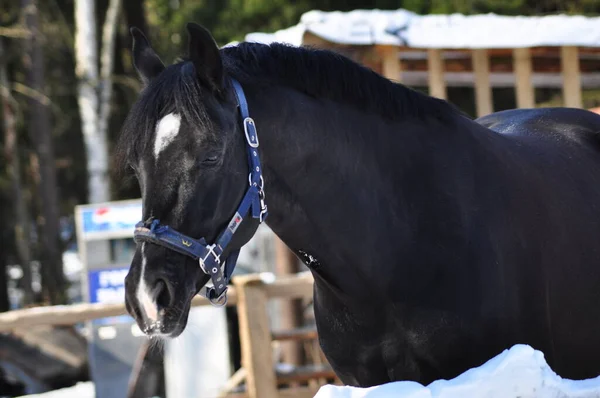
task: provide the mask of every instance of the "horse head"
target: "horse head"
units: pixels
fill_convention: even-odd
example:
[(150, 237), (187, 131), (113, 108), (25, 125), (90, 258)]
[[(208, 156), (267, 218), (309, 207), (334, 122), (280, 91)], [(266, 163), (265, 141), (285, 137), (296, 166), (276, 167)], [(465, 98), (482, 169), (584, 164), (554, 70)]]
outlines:
[(130, 111), (123, 127), (117, 149), (122, 167), (131, 167), (139, 183), (142, 195), (143, 219), (136, 228), (136, 250), (125, 282), (127, 310), (147, 335), (177, 337), (185, 328), (192, 298), (212, 279), (213, 286), (206, 291), (210, 301), (223, 304), (227, 282), (240, 249), (253, 235), (266, 212), (264, 205), (256, 133), (251, 119), (240, 115), (244, 100), (240, 85), (226, 76), (219, 49), (210, 33), (201, 26), (188, 23), (189, 55), (181, 61), (166, 67), (141, 31), (132, 27), (133, 45), (133, 63), (144, 85), (142, 92)]

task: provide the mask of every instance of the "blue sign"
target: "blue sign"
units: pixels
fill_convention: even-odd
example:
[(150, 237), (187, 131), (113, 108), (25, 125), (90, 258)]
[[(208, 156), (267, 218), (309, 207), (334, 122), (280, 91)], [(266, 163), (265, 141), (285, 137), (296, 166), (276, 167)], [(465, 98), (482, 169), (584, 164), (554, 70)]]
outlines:
[(134, 204), (121, 204), (119, 205), (113, 204), (101, 207), (83, 209), (81, 213), (84, 233), (111, 232), (128, 232), (132, 234), (136, 223), (142, 218), (142, 209), (141, 202)]
[(89, 303), (103, 303), (107, 304), (122, 303), (125, 297), (124, 286), (124, 280), (128, 272), (129, 268), (115, 268), (111, 269), (105, 269), (89, 271), (88, 273), (89, 287)]
[[(88, 271), (89, 303), (103, 303), (107, 304), (124, 303), (125, 295), (124, 279), (128, 272), (129, 268), (115, 268), (111, 269), (107, 269)], [(132, 317), (126, 316), (119, 316), (94, 321), (93, 323), (100, 324), (130, 322)]]

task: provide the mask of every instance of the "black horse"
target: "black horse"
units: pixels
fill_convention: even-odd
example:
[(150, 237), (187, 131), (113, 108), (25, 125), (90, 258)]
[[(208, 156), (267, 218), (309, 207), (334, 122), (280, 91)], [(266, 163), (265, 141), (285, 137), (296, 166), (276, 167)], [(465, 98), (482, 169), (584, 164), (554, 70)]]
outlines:
[[(267, 224), (307, 265), (314, 275), (314, 306), (321, 347), (341, 380), (348, 385), (370, 386), (398, 380), (425, 382), (455, 376), (520, 342), (543, 351), (550, 365), (563, 377), (578, 379), (600, 375), (600, 244), (600, 116), (584, 110), (562, 108), (504, 111), (473, 121), (447, 103), (396, 84), (338, 54), (321, 50), (250, 43), (219, 49), (208, 31), (189, 23), (189, 56), (166, 68), (141, 32), (132, 28), (134, 65), (146, 85), (124, 124), (117, 150), (121, 165), (134, 169), (142, 191), (144, 220), (153, 219), (191, 237), (213, 243), (229, 224), (248, 187), (248, 148), (233, 81), (240, 83), (258, 132), (268, 214)], [(175, 337), (185, 328), (191, 299), (211, 279), (191, 256), (155, 241), (140, 242), (126, 280), (126, 306), (143, 330), (152, 335)], [(222, 258), (237, 250), (250, 239), (260, 220), (246, 217), (236, 231)]]

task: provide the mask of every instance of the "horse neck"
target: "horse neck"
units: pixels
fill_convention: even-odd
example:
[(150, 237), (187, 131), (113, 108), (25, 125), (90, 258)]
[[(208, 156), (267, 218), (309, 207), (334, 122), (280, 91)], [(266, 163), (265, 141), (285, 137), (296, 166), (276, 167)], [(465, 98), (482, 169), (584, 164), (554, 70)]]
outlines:
[[(265, 182), (266, 199), (269, 207), (268, 225), (292, 250), (306, 252), (316, 259), (324, 275), (343, 272), (348, 286), (340, 288), (356, 291), (371, 276), (376, 278), (382, 262), (397, 255), (403, 244), (410, 242), (410, 216), (403, 188), (410, 189), (410, 181), (416, 182), (418, 173), (424, 173), (423, 167), (433, 167), (435, 150), (450, 144), (438, 138), (446, 132), (439, 125), (431, 126), (413, 121), (390, 122), (376, 115), (363, 113), (359, 110), (325, 100), (316, 100), (292, 90), (278, 87), (260, 90), (249, 88), (248, 93), (250, 112), (257, 124)], [(454, 143), (454, 150), (448, 161), (460, 151)], [(398, 244), (389, 245), (390, 238)], [(444, 155), (436, 155), (443, 162)], [(350, 275), (353, 268), (355, 279)]]

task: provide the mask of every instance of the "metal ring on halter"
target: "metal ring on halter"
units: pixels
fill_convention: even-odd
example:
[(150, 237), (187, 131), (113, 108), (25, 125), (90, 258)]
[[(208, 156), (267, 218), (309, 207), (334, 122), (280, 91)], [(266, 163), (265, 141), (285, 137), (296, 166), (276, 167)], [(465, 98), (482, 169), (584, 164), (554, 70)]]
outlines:
[(214, 298), (210, 297), (208, 297), (208, 299), (213, 306), (220, 307), (224, 306), (227, 304), (228, 298), (226, 293), (228, 289), (227, 286), (219, 296)]
[(260, 175), (260, 183), (257, 185), (257, 184), (252, 182), (252, 173), (249, 173), (248, 180), (250, 186), (257, 186), (258, 189), (259, 189), (259, 194), (261, 190), (262, 192), (264, 188), (264, 179), (262, 175)]
[(200, 258), (197, 260), (199, 261), (199, 265), (204, 274), (210, 275), (209, 274), (205, 268), (205, 266), (204, 259)]

